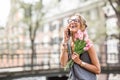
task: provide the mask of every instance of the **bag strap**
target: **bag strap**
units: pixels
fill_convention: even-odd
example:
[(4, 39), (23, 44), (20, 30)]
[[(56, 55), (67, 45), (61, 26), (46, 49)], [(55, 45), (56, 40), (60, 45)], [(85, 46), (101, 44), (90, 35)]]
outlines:
[[(71, 58), (72, 53), (71, 42), (70, 43), (71, 40), (69, 38), (68, 43), (68, 60), (72, 59)], [(69, 75), (69, 79), (72, 80), (71, 77), (73, 74), (71, 74)], [(75, 72), (74, 68), (70, 68), (73, 69), (73, 73), (75, 73)], [(74, 74), (75, 78), (77, 77), (76, 74)], [(70, 71), (68, 72), (70, 73)]]
[(71, 40), (69, 38), (67, 46), (68, 48), (68, 58), (70, 61), (72, 53), (71, 42), (70, 43)]

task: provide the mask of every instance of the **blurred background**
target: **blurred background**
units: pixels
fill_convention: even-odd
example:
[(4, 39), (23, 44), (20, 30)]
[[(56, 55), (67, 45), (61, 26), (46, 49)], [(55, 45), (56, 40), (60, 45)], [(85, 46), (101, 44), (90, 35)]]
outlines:
[(97, 80), (120, 80), (120, 0), (1, 0), (0, 3), (0, 58), (0, 80), (67, 80), (68, 74), (68, 72), (63, 70), (60, 65), (60, 59), (59, 61), (60, 51), (60, 44), (62, 40), (64, 27), (67, 25), (67, 21), (70, 16), (76, 13), (80, 13), (86, 19), (88, 27), (87, 31), (88, 29), (89, 36), (92, 40), (94, 42), (96, 51), (99, 58), (102, 70), (101, 74), (97, 76)]

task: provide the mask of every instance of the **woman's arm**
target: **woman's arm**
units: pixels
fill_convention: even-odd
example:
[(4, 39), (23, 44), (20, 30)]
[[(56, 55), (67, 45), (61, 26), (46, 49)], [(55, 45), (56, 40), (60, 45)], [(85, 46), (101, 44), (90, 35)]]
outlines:
[(92, 72), (98, 74), (101, 72), (101, 69), (99, 61), (95, 50), (93, 46), (88, 50), (88, 51), (91, 61), (92, 64), (84, 63), (83, 61), (83, 66), (81, 67), (85, 67), (83, 68), (87, 69)]
[(92, 64), (91, 64), (84, 62), (80, 59), (78, 54), (74, 53), (72, 56), (72, 58), (74, 61), (75, 62), (78, 64), (82, 67), (96, 74), (99, 74), (101, 71), (101, 69), (99, 61), (97, 55), (93, 46), (91, 46), (91, 47), (88, 51)]
[(67, 43), (69, 39), (68, 30), (69, 25), (68, 24), (64, 30), (63, 40), (61, 45), (60, 58), (60, 62), (63, 68), (67, 63), (68, 59), (68, 50)]
[(68, 55), (67, 44), (66, 43), (62, 43), (61, 48), (60, 61), (60, 62), (63, 68), (65, 66), (68, 60)]

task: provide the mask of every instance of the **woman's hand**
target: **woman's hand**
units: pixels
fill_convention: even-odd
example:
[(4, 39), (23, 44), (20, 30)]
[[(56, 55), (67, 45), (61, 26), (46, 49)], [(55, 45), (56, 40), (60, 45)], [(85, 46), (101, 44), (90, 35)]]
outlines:
[(75, 63), (80, 64), (81, 64), (81, 61), (78, 54), (74, 52), (72, 55), (72, 59)]
[(68, 33), (69, 28), (69, 24), (65, 27), (64, 32), (64, 37), (63, 38), (64, 42), (67, 42), (69, 39), (70, 35)]

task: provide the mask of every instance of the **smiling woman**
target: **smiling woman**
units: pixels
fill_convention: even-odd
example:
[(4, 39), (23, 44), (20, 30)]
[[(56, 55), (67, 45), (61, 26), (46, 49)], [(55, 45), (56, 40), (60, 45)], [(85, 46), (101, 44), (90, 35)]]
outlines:
[[(100, 65), (96, 52), (94, 48), (94, 46), (92, 42), (89, 38), (87, 33), (86, 30), (87, 27), (86, 22), (81, 16), (81, 15), (76, 14), (78, 15), (74, 15), (68, 20), (68, 24), (65, 29), (64, 32), (63, 43), (62, 41), (61, 50), (60, 61), (62, 66), (66, 69), (66, 65), (67, 65), (70, 71), (69, 75), (69, 79), (72, 80), (96, 80), (96, 74), (99, 74), (101, 70)], [(70, 35), (66, 34), (68, 33), (68, 30), (70, 30)], [(85, 46), (84, 44), (85, 42)]]
[(3, 26), (1, 27), (5, 26), (9, 13), (10, 9), (10, 0), (0, 0), (0, 26)]

